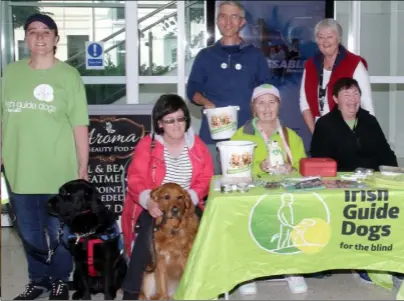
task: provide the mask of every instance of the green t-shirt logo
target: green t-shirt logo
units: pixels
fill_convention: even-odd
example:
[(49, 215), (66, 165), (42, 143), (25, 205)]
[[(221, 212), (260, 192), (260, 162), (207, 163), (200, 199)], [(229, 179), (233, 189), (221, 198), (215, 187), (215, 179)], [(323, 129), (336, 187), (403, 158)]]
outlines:
[(49, 102), (53, 101), (54, 97), (54, 92), (53, 88), (49, 85), (45, 84), (40, 84), (35, 88), (33, 93), (35, 97), (36, 98), (41, 101)]

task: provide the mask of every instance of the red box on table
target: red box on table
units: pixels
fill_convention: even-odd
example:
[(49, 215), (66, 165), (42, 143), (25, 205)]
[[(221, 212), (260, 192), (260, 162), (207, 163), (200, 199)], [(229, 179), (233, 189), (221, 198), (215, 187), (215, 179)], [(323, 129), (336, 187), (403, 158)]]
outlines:
[(299, 172), (303, 176), (314, 176), (329, 177), (333, 177), (337, 176), (337, 162), (330, 158), (304, 158), (300, 160)]

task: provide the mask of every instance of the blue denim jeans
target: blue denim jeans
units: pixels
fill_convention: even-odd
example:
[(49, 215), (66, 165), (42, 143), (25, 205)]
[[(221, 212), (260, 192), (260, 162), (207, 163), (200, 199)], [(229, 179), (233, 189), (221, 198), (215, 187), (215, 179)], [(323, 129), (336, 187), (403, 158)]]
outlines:
[[(57, 233), (59, 229), (60, 225), (59, 219), (53, 216), (47, 215), (47, 202), (53, 195), (31, 194), (17, 194), (10, 192), (10, 203), (16, 218), (17, 225), (20, 232), (26, 242), (36, 248), (42, 250), (48, 250), (48, 242), (45, 233), (46, 228), (51, 248), (56, 245), (56, 241)], [(39, 261), (36, 258), (32, 257), (24, 245), (28, 266), (28, 274), (30, 281), (37, 283), (45, 282), (45, 283), (56, 280), (68, 281), (73, 268), (73, 261), (70, 252), (60, 243), (55, 252), (49, 265)], [(69, 235), (66, 226), (62, 238), (66, 243)], [(44, 254), (44, 260), (48, 257)]]
[(222, 171), (221, 170), (221, 166), (220, 155), (219, 151), (216, 146), (216, 144), (208, 144), (207, 146), (211, 154), (213, 162), (214, 168), (214, 175), (220, 175)]

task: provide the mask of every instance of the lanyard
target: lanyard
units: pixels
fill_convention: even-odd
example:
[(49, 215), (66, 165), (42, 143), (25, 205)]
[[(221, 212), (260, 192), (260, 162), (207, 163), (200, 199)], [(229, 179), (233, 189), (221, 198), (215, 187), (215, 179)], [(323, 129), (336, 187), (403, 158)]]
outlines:
[(271, 139), (267, 136), (264, 130), (257, 124), (256, 125), (257, 129), (260, 131), (261, 135), (264, 140), (265, 144), (267, 148), (268, 153), (269, 155), (270, 149)]
[(256, 125), (257, 129), (259, 130), (262, 137), (267, 145), (270, 143), (270, 139), (266, 134), (264, 130), (257, 124)]
[(356, 117), (355, 122), (352, 129), (352, 132), (355, 138), (356, 145), (359, 150), (362, 148), (361, 143), (359, 137), (356, 132), (357, 125), (358, 121), (358, 117)]
[[(328, 82), (325, 88), (322, 88), (323, 84), (324, 70), (324, 58), (323, 61), (322, 68), (320, 69), (319, 78), (318, 98), (319, 101), (320, 115), (322, 115), (324, 108), (326, 92), (328, 86)], [(331, 80), (332, 73), (336, 66), (336, 64), (338, 56), (337, 57), (334, 62), (331, 73), (330, 78)]]
[(356, 129), (358, 121), (358, 117), (356, 117), (352, 130), (355, 134), (356, 130)]

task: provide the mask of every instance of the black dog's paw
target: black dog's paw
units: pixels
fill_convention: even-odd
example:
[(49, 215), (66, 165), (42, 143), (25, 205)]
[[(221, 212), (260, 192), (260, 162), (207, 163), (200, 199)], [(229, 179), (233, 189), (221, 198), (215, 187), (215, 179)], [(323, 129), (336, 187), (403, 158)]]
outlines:
[(74, 300), (78, 300), (82, 299), (83, 296), (81, 292), (77, 291), (73, 293), (72, 298)]
[(75, 291), (77, 292), (73, 293), (72, 298), (74, 300), (91, 300), (91, 296), (89, 293), (88, 295), (86, 294), (88, 296), (84, 296), (84, 293), (80, 291)]

